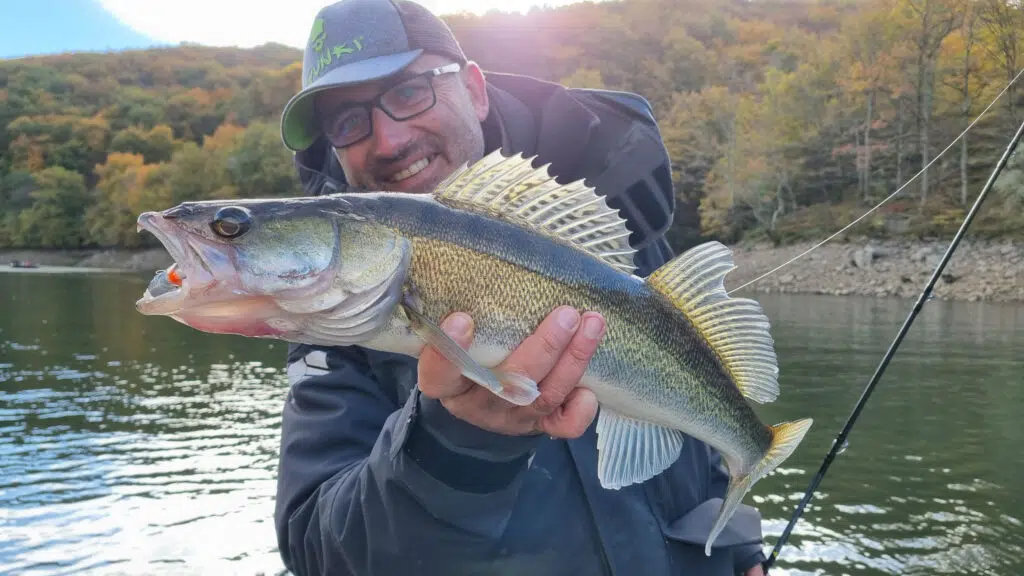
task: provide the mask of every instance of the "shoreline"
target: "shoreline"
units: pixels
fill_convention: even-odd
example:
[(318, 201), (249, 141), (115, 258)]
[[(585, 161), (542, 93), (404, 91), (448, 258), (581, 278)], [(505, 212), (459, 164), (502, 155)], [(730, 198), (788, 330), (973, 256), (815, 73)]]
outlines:
[[(917, 298), (948, 248), (949, 240), (861, 240), (827, 244), (769, 276), (743, 289), (746, 293), (799, 293), (910, 298)], [(1024, 302), (1024, 242), (963, 239), (935, 285), (932, 294), (935, 299), (946, 300), (1001, 302)], [(777, 247), (762, 245), (732, 247), (737, 268), (726, 277), (727, 290), (735, 289), (795, 257), (813, 246), (813, 241)]]
[[(829, 243), (771, 275), (736, 293), (795, 293), (884, 297), (916, 298), (948, 247), (948, 240), (854, 240)], [(972, 240), (964, 238), (932, 292), (935, 299), (945, 300), (1008, 302), (1024, 302), (1024, 242)], [(117, 249), (73, 250), (0, 250), (0, 271), (35, 273), (147, 273), (168, 267), (173, 262), (163, 247), (137, 250)], [(766, 244), (732, 246), (736, 268), (726, 278), (726, 289), (732, 290), (775, 268), (813, 246), (812, 241), (776, 247)], [(34, 269), (10, 268), (11, 260), (27, 260), (42, 266)]]

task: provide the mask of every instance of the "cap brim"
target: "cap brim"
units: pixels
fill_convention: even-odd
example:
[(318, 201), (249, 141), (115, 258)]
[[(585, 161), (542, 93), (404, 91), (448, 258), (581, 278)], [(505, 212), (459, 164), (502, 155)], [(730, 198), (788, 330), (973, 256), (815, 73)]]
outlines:
[(284, 144), (293, 151), (304, 150), (314, 143), (319, 133), (319, 127), (315, 124), (314, 103), (313, 96), (319, 91), (376, 80), (390, 76), (405, 68), (423, 53), (422, 48), (410, 51), (373, 58), (348, 64), (332, 70), (303, 89), (289, 100), (282, 113), (281, 126), (281, 133)]

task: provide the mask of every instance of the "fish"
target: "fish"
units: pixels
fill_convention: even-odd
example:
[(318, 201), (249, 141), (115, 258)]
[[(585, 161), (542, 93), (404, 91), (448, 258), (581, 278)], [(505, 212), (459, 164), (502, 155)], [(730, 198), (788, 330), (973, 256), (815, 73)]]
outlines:
[[(607, 329), (579, 384), (593, 391), (597, 399), (597, 475), (602, 488), (614, 490), (646, 481), (667, 470), (678, 458), (686, 435), (705, 442), (720, 453), (730, 476), (727, 491), (705, 544), (706, 555), (750, 488), (786, 460), (802, 441), (814, 420), (806, 418), (769, 425), (761, 422), (752, 405), (777, 400), (779, 371), (769, 320), (756, 300), (728, 296), (723, 279), (735, 266), (730, 249), (712, 240), (683, 251), (645, 277), (638, 276), (627, 223), (596, 189), (582, 180), (561, 183), (538, 158), (496, 150), (456, 170), (429, 193), (359, 191), (312, 197), (204, 200), (139, 214), (138, 227), (155, 235), (175, 261), (175, 289), (143, 296), (135, 304), (141, 314), (166, 316), (201, 331), (327, 346), (353, 345), (417, 357), (429, 344), (460, 368), (464, 376), (515, 406), (530, 405), (539, 395), (537, 383), (521, 375), (503, 372), (497, 367), (553, 309), (563, 304), (602, 313)], [(446, 316), (458, 310), (474, 318), (474, 342), (464, 350), (438, 327)]]

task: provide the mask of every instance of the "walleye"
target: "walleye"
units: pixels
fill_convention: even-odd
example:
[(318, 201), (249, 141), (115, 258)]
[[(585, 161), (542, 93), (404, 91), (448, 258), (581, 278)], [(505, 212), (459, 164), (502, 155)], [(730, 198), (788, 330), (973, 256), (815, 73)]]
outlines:
[[(705, 546), (706, 554), (751, 486), (791, 456), (813, 422), (808, 418), (771, 426), (762, 424), (748, 402), (772, 402), (778, 395), (778, 368), (768, 320), (755, 300), (728, 297), (723, 277), (734, 267), (730, 250), (716, 242), (704, 243), (674, 258), (644, 279), (636, 276), (625, 222), (594, 189), (579, 181), (561, 185), (535, 159), (496, 151), (450, 175), (431, 195), (369, 192), (300, 198), (187, 202), (160, 213), (144, 212), (137, 222), (161, 241), (175, 261), (175, 289), (143, 295), (136, 308), (146, 315), (165, 315), (201, 331), (273, 338), (317, 345), (357, 345), (417, 357), (428, 343), (461, 368), (463, 375), (515, 405), (528, 405), (540, 395), (535, 381), (494, 370), (558, 304), (603, 313), (608, 328), (580, 384), (593, 390), (600, 404), (597, 427), (598, 474), (601, 485), (612, 490), (648, 480), (667, 469), (678, 458), (685, 435), (702, 440), (721, 452), (731, 477), (727, 494)], [(460, 347), (437, 327), (453, 311), (465, 311), (475, 319), (475, 338), (468, 350)]]

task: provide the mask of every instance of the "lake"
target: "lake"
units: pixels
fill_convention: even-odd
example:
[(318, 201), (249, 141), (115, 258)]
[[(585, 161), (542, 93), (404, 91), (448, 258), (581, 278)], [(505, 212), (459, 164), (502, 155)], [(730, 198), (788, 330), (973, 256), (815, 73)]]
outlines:
[[(279, 574), (282, 569), (272, 523), (281, 406), (288, 386), (283, 367), (285, 343), (202, 334), (168, 319), (141, 316), (133, 307), (149, 279), (133, 275), (0, 274), (0, 574)], [(926, 305), (850, 436), (848, 449), (836, 459), (771, 574), (789, 575), (972, 574), (1010, 575), (1024, 573), (1024, 499), (1020, 495), (1024, 439), (1024, 359), (1024, 306), (932, 301)], [(794, 295), (758, 295), (771, 319), (780, 359), (782, 395), (775, 404), (755, 407), (767, 423), (811, 415), (816, 421), (806, 440), (780, 470), (756, 485), (745, 501), (762, 509), (767, 545), (773, 545), (910, 308), (913, 301)]]

